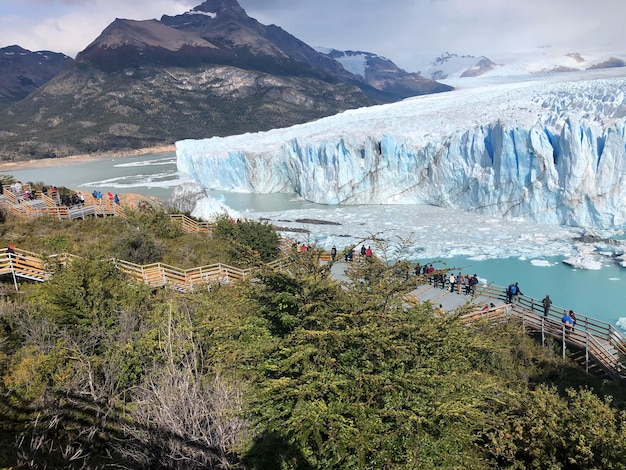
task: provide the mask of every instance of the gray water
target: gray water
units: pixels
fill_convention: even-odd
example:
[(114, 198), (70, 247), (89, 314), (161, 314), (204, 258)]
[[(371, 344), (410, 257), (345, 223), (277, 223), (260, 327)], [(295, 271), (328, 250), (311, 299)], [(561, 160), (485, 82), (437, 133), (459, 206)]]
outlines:
[[(441, 260), (435, 265), (459, 268), (462, 272), (476, 274), (485, 281), (504, 286), (512, 282), (518, 282), (523, 293), (539, 299), (550, 293), (555, 306), (573, 309), (578, 312), (615, 324), (619, 319), (626, 316), (626, 278), (621, 267), (607, 260), (603, 269), (596, 271), (574, 269), (562, 263), (559, 257), (547, 258), (551, 266), (535, 266), (528, 259), (515, 257), (492, 259), (473, 260), (462, 256), (453, 256)], [(167, 199), (174, 187), (188, 180), (177, 172), (175, 153), (165, 153), (119, 158), (100, 159), (51, 167), (4, 171), (23, 182), (41, 181), (49, 185), (63, 186), (91, 193), (95, 190), (116, 193), (135, 193)], [(286, 211), (294, 209), (304, 210), (311, 209), (319, 216), (320, 211), (330, 214), (335, 208), (308, 203), (290, 194), (257, 195), (249, 194), (228, 194), (209, 192), (213, 196), (221, 199), (232, 208), (250, 215), (256, 212)], [(428, 262), (434, 259), (422, 259)]]
[[(58, 166), (25, 169), (21, 170), (6, 170), (1, 173), (9, 174), (23, 182), (43, 182), (48, 185), (61, 186), (90, 193), (97, 189), (102, 192), (123, 193), (135, 193), (167, 200), (175, 187), (190, 180), (177, 172), (175, 152), (165, 152), (139, 156), (96, 159), (85, 162), (67, 164), (61, 159)], [(298, 198), (293, 194), (270, 194), (266, 195), (236, 194), (230, 193), (227, 197), (229, 206), (237, 210), (244, 211), (251, 208), (259, 211), (284, 210), (305, 208), (313, 204)], [(209, 190), (207, 193), (216, 198), (225, 199), (224, 193)]]

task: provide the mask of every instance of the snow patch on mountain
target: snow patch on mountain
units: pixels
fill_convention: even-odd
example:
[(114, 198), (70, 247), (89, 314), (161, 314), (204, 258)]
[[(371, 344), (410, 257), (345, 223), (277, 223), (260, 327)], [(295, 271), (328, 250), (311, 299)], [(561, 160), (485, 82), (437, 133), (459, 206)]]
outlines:
[(329, 56), (340, 63), (341, 63), (345, 70), (355, 75), (357, 75), (365, 79), (369, 60), (376, 56), (374, 54), (358, 51), (339, 51), (335, 49), (320, 47), (314, 48), (319, 52)]
[(459, 55), (446, 52), (433, 60), (425, 57), (417, 57), (414, 66), (416, 70), (420, 72), (422, 76), (436, 80), (441, 80), (451, 78), (459, 78), (464, 76), (471, 77), (483, 75), (497, 66), (492, 61), (485, 57), (478, 57), (470, 55)]

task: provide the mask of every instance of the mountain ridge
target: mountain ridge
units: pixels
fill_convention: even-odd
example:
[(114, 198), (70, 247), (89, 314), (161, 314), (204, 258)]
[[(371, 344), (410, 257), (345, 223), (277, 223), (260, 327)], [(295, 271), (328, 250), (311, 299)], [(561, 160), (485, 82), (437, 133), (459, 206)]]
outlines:
[(29, 51), (17, 45), (0, 48), (0, 109), (7, 107), (25, 98), (29, 94), (42, 86), (63, 69), (73, 64), (73, 59), (63, 54), (50, 51)]

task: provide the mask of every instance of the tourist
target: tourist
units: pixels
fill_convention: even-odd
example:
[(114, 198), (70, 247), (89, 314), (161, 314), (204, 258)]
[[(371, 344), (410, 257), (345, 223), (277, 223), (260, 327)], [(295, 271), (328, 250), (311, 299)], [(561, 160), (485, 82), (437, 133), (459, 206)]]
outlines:
[(333, 245), (330, 251), (331, 259), (332, 260), (334, 261), (336, 257), (337, 253), (337, 250), (335, 245)]
[(459, 295), (462, 293), (462, 289), (465, 281), (465, 277), (460, 271), (456, 278), (456, 281), (458, 293)]
[(515, 296), (517, 292), (517, 288), (515, 284), (511, 283), (507, 288), (506, 291), (506, 295), (507, 303), (512, 303), (513, 297), (514, 296)]
[(421, 274), (421, 270), (422, 268), (419, 262), (417, 262), (414, 268), (414, 272), (415, 276), (419, 276)]
[(576, 316), (573, 310), (569, 310), (569, 315), (572, 320), (572, 330), (573, 330), (577, 322)]
[(455, 284), (456, 283), (456, 279), (453, 273), (451, 273), (449, 277), (450, 288), (450, 292), (454, 292)]
[(469, 284), (470, 295), (475, 295), (476, 291), (476, 286), (478, 283), (478, 281), (477, 274), (474, 274), (474, 275), (470, 277)]
[[(561, 320), (564, 325), (565, 329), (568, 331), (572, 329), (574, 324), (574, 320), (573, 319), (568, 312), (563, 315), (562, 320)], [(570, 312), (572, 312), (571, 309)]]
[(513, 300), (517, 302), (519, 298), (520, 295), (523, 295), (519, 287), (518, 282), (515, 282), (514, 287)]
[(548, 315), (552, 302), (549, 296), (550, 295), (546, 295), (542, 301), (542, 304), (544, 312), (544, 317), (548, 317)]
[(15, 195), (19, 197), (20, 196), (21, 196), (23, 191), (21, 182), (19, 181), (15, 181), (10, 187), (10, 188)]

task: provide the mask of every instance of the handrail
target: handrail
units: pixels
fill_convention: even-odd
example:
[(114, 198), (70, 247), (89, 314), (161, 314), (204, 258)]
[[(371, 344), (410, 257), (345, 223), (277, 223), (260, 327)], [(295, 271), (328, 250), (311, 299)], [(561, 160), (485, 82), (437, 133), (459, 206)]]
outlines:
[[(547, 317), (533, 308), (535, 299), (525, 296), (520, 296), (519, 301), (484, 310), (476, 310), (463, 313), (459, 318), (462, 323), (468, 324), (481, 319), (493, 321), (516, 317), (530, 328), (561, 340), (565, 343), (586, 348), (601, 366), (610, 373), (623, 376), (623, 369), (622, 359), (626, 345), (623, 335), (611, 325), (591, 317), (580, 315), (575, 328), (567, 330), (556, 312), (563, 309), (556, 308), (549, 311)], [(111, 259), (118, 270), (136, 280), (154, 287), (169, 285), (176, 290), (191, 291), (198, 285), (206, 286), (212, 282), (225, 283), (246, 279), (259, 268), (241, 269), (220, 263), (185, 269), (159, 262), (142, 265), (115, 258)], [(46, 264), (42, 256), (26, 250), (14, 248), (12, 254), (7, 247), (0, 250), (0, 274), (13, 273), (16, 291), (18, 287), (15, 276), (22, 277), (42, 282), (50, 278), (51, 274), (45, 268)], [(503, 296), (504, 288), (499, 285), (477, 286), (477, 292), (493, 299), (499, 299)], [(48, 260), (55, 260), (59, 266), (65, 266), (78, 256), (67, 253), (49, 255)], [(284, 266), (284, 260), (277, 260), (271, 265), (281, 270)]]
[[(609, 323), (581, 314), (576, 314), (578, 328), (584, 324), (585, 329), (592, 331), (594, 335), (612, 343), (615, 343), (616, 347), (626, 353), (626, 339), (622, 333)], [(519, 295), (517, 299), (510, 305), (518, 305), (539, 315), (543, 315), (543, 309), (541, 301), (525, 295)], [(506, 296), (504, 287), (490, 284), (483, 286), (476, 286), (477, 293), (482, 293), (488, 297), (504, 301)], [(555, 306), (551, 306), (548, 312), (548, 318), (559, 323), (565, 313), (569, 312), (569, 309)]]
[[(519, 300), (501, 307), (492, 308), (485, 311), (472, 311), (461, 316), (461, 322), (468, 323), (478, 318), (485, 318), (491, 321), (502, 318), (502, 310), (504, 309), (507, 315), (519, 318), (526, 326), (560, 340), (565, 344), (573, 345), (586, 349), (602, 368), (611, 374), (620, 376), (624, 375), (622, 360), (626, 346), (625, 336), (610, 324), (584, 315), (577, 315), (577, 322), (574, 328), (568, 329), (561, 321), (562, 316), (556, 313), (561, 311), (565, 312), (569, 311), (558, 307), (549, 310), (547, 317), (543, 313), (543, 309), (538, 312), (533, 308), (535, 299), (525, 296), (520, 296)], [(506, 297), (502, 286), (478, 286), (478, 290), (484, 295), (494, 294), (499, 296), (494, 298)]]
[[(191, 290), (198, 285), (205, 285), (212, 281), (227, 282), (246, 279), (259, 268), (250, 268), (242, 269), (221, 263), (217, 263), (188, 269), (184, 269), (162, 263), (152, 263), (145, 265), (140, 265), (124, 260), (114, 258), (112, 260), (116, 267), (123, 273), (152, 286), (161, 286), (170, 284), (181, 290)], [(42, 281), (49, 279), (52, 274), (45, 269), (45, 262), (42, 256), (22, 249), (14, 248), (14, 254), (9, 253), (7, 248), (2, 248), (0, 252), (0, 274), (12, 273), (17, 276)], [(54, 260), (57, 265), (65, 266), (78, 256), (68, 253), (48, 255), (48, 261)]]
[[(36, 193), (37, 198), (33, 201), (40, 201), (43, 203), (36, 206), (32, 205), (30, 200), (26, 200), (14, 193), (7, 184), (3, 188), (5, 197), (3, 201), (10, 212), (17, 216), (30, 218), (37, 217), (43, 217), (56, 218), (61, 220), (66, 219), (84, 218), (89, 215), (99, 215), (104, 216), (113, 215), (126, 218), (126, 213), (122, 207), (112, 201), (104, 200), (87, 202), (69, 207), (61, 206), (58, 192), (49, 190), (47, 194), (42, 192)], [(30, 190), (30, 185), (23, 185), (24, 190)]]
[(208, 222), (198, 222), (183, 214), (171, 214), (170, 217), (171, 219), (180, 223), (183, 231), (188, 232), (202, 232), (211, 233), (215, 225)]

